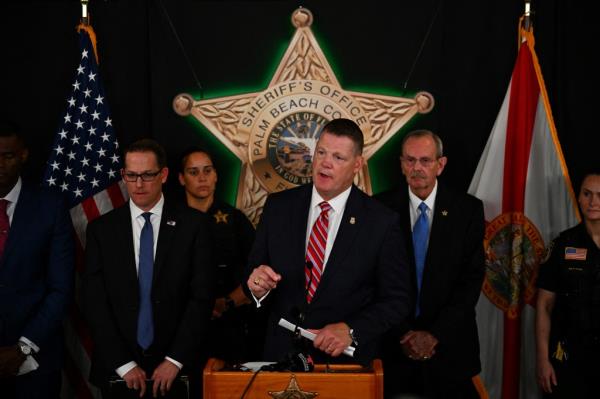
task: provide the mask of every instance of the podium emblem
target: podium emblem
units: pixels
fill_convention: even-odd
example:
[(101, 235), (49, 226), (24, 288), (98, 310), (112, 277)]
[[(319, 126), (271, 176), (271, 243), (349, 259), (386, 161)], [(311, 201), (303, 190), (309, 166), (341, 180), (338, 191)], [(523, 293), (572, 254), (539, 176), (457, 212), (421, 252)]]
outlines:
[(269, 395), (274, 399), (312, 399), (319, 395), (317, 392), (313, 392), (303, 391), (299, 388), (296, 378), (294, 374), (292, 374), (289, 383), (287, 387), (284, 391), (268, 391)]

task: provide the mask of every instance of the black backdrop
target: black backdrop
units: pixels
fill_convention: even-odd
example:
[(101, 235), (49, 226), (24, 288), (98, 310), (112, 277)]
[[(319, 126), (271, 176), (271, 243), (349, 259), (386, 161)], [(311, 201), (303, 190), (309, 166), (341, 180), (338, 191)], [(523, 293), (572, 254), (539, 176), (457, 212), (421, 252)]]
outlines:
[[(436, 109), (410, 126), (430, 128), (441, 135), (450, 161), (443, 178), (466, 190), (504, 98), (516, 56), (518, 19), (525, 5), (521, 0), (458, 1), (430, 0), (390, 2), (280, 1), (228, 2), (160, 0), (169, 14), (208, 98), (265, 89), (294, 32), (289, 17), (300, 4), (314, 12), (313, 30), (344, 89), (400, 95), (422, 44), (424, 49), (406, 86), (406, 92), (430, 91), (436, 99)], [(97, 33), (101, 72), (112, 113), (115, 129), (122, 145), (145, 136), (157, 138), (167, 149), (174, 167), (177, 154), (190, 144), (201, 144), (217, 152), (220, 169), (220, 195), (231, 201), (239, 164), (235, 157), (197, 125), (173, 113), (170, 101), (180, 92), (200, 94), (158, 0), (90, 0), (91, 22)], [(78, 1), (4, 1), (0, 3), (1, 117), (17, 120), (31, 140), (32, 156), (27, 172), (30, 178), (40, 179), (79, 58), (75, 28), (81, 13)], [(575, 2), (546, 0), (533, 3), (536, 47), (549, 92), (559, 136), (572, 177), (576, 183), (585, 169), (598, 164), (598, 132), (594, 125), (596, 108), (594, 76), (600, 64), (592, 60), (598, 36), (595, 17)], [(399, 140), (393, 140), (375, 160), (388, 169), (390, 185), (399, 177), (397, 161)], [(430, 23), (432, 27), (427, 42), (423, 42)]]

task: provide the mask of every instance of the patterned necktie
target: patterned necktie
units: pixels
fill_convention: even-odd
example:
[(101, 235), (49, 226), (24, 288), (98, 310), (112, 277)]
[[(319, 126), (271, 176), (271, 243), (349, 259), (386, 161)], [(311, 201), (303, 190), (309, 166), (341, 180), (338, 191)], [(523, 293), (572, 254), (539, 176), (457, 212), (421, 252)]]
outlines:
[(9, 201), (5, 199), (0, 199), (0, 261), (4, 253), (5, 246), (10, 228), (9, 218), (7, 214), (7, 209)]
[(422, 281), (428, 244), (429, 226), (427, 214), (427, 205), (422, 201), (418, 208), (420, 210), (420, 214), (413, 227), (412, 237), (413, 241), (414, 255), (416, 271), (417, 283), (416, 316), (418, 316), (420, 312), (419, 306)]
[(329, 218), (328, 214), (332, 207), (325, 200), (319, 204), (321, 209), (321, 213), (313, 225), (309, 239), (306, 254), (306, 262), (312, 264), (312, 267), (305, 267), (305, 274), (307, 290), (307, 303), (311, 302), (321, 278), (323, 270), (328, 234)]
[(137, 330), (137, 341), (141, 348), (146, 349), (152, 344), (154, 337), (152, 304), (151, 299), (151, 293), (153, 276), (154, 256), (154, 245), (153, 228), (150, 219), (151, 213), (147, 212), (142, 214), (145, 220), (145, 223), (142, 229), (140, 239), (138, 273), (139, 293), (140, 297)]

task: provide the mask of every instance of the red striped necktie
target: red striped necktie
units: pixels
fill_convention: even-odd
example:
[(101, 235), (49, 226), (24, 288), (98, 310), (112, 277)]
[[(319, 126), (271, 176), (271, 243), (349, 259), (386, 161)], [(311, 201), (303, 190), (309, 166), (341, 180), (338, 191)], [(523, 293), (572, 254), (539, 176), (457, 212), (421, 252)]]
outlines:
[(309, 239), (306, 254), (306, 262), (305, 273), (307, 292), (307, 302), (310, 303), (320, 282), (323, 270), (327, 241), (328, 233), (330, 204), (324, 201), (319, 204), (321, 209), (321, 213), (313, 225)]

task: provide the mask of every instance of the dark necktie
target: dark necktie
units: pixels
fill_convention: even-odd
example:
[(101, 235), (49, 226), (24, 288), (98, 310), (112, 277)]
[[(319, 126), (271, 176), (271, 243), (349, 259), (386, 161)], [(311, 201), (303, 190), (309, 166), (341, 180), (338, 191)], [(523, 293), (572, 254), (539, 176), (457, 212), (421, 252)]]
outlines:
[(418, 208), (420, 210), (420, 214), (414, 225), (412, 234), (413, 242), (415, 264), (416, 270), (417, 284), (416, 315), (419, 315), (420, 311), (419, 306), (420, 300), (420, 294), (427, 250), (428, 244), (429, 226), (427, 212), (428, 206), (422, 201)]
[(141, 348), (146, 349), (152, 344), (154, 337), (152, 304), (151, 299), (151, 293), (153, 276), (154, 254), (154, 245), (153, 228), (150, 219), (151, 213), (147, 212), (142, 214), (145, 220), (145, 223), (142, 229), (140, 237), (140, 242), (138, 272), (139, 294), (140, 294), (137, 330), (137, 341)]
[(307, 289), (307, 303), (311, 302), (322, 276), (327, 243), (329, 220), (328, 214), (331, 207), (329, 203), (324, 201), (319, 204), (321, 209), (321, 213), (313, 225), (309, 239), (306, 255), (306, 261), (311, 263), (313, 267), (305, 267), (305, 273)]
[(7, 214), (7, 209), (9, 201), (5, 199), (0, 199), (0, 260), (2, 259), (4, 252), (5, 246), (8, 236), (10, 228), (9, 218)]

